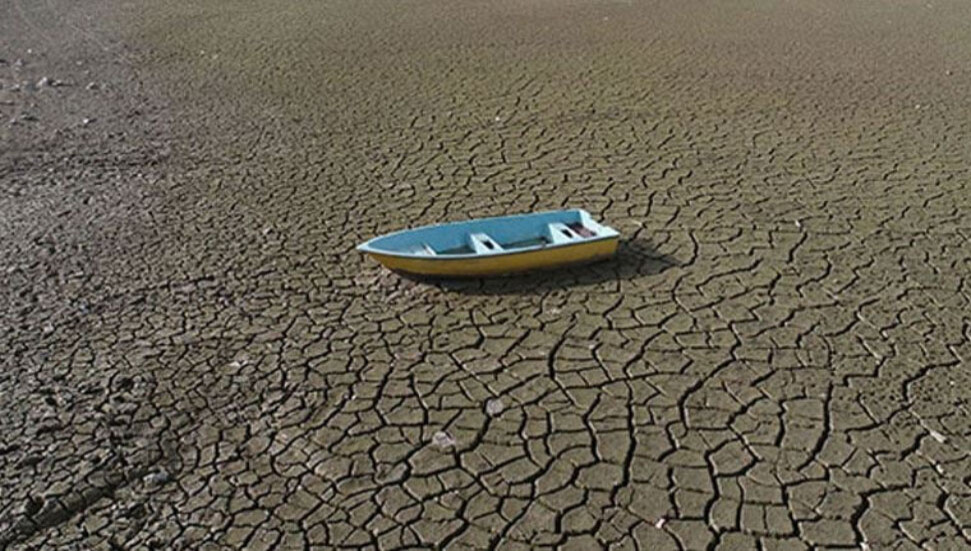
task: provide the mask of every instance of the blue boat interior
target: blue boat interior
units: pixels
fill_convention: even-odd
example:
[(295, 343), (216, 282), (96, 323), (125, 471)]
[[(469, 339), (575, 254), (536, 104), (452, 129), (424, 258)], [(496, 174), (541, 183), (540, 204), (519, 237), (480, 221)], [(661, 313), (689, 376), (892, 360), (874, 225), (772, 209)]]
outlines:
[(618, 235), (616, 231), (597, 222), (583, 209), (568, 210), (482, 219), (429, 226), (392, 233), (371, 240), (357, 247), (362, 251), (405, 256), (426, 257), (463, 257), (505, 254), (549, 247), (578, 244), (583, 242), (614, 237)]

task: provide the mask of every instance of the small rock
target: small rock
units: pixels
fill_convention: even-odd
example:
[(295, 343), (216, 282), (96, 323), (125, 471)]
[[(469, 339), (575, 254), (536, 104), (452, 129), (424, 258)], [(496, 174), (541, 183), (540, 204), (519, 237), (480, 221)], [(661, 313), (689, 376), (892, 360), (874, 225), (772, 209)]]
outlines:
[(22, 59), (17, 59), (16, 61), (15, 59), (14, 65), (17, 67), (23, 67), (24, 65), (24, 63)]
[(664, 527), (666, 523), (666, 519), (662, 517), (657, 520), (654, 524), (655, 528), (660, 529)]
[(487, 401), (485, 405), (485, 410), (487, 414), (493, 417), (497, 416), (504, 411), (504, 405), (501, 399), (497, 398), (494, 398)]
[(94, 90), (99, 88), (98, 84), (94, 82), (89, 82), (86, 87), (87, 90)]
[(55, 330), (54, 326), (50, 323), (47, 323), (42, 329), (42, 334), (46, 336), (52, 334)]
[(795, 220), (794, 223), (797, 228), (802, 228), (802, 224), (800, 220)]
[(948, 76), (950, 76), (954, 73), (950, 70), (946, 70), (945, 73)]
[(171, 475), (163, 468), (156, 472), (147, 474), (143, 478), (144, 483), (151, 486), (159, 486), (171, 481)]
[(442, 431), (437, 431), (433, 436), (432, 443), (437, 447), (445, 449), (446, 448), (455, 447), (456, 441), (448, 432)]
[(915, 104), (915, 109), (921, 109), (922, 105), (920, 104)]
[(928, 429), (930, 436), (940, 443), (944, 444), (947, 440), (946, 436), (932, 429)]
[(81, 120), (82, 124), (82, 125), (86, 126), (90, 124), (96, 120), (97, 119), (91, 118), (85, 118)]
[(52, 85), (52, 81), (46, 76), (43, 77), (37, 81), (36, 86), (39, 88)]

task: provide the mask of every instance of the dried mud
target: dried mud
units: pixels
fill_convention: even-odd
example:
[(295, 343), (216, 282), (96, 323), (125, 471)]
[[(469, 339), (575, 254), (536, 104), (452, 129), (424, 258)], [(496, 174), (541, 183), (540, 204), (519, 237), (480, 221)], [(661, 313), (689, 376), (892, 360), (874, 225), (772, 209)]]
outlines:
[[(0, 13), (0, 549), (323, 549), (349, 547), (700, 549), (965, 549), (971, 544), (968, 388), (971, 351), (971, 108), (971, 6), (961, 2), (427, 2), (92, 2), (10, 0)], [(404, 226), (565, 206), (584, 207), (624, 233), (617, 260), (590, 267), (501, 280), (427, 284), (400, 279), (353, 252), (357, 241)]]

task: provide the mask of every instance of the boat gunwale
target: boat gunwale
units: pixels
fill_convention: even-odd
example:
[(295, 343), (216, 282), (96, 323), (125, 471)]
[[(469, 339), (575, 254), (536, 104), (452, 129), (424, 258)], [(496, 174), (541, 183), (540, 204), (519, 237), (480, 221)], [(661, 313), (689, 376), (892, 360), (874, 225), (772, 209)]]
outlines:
[[(434, 224), (405, 229), (377, 236), (356, 246), (356, 250), (369, 254), (401, 258), (418, 259), (438, 262), (443, 261), (468, 260), (479, 258), (483, 259), (521, 254), (526, 254), (541, 251), (576, 246), (619, 238), (620, 233), (612, 227), (601, 224), (597, 221), (585, 209), (565, 209), (561, 210), (551, 210), (525, 214), (509, 215), (472, 219)], [(483, 222), (517, 218), (525, 218), (550, 214), (573, 212), (585, 215), (607, 231), (606, 234), (584, 239), (577, 242), (555, 243), (522, 248), (485, 253), (457, 254), (443, 255), (424, 255), (376, 248), (371, 245), (375, 241), (396, 235), (400, 235), (428, 228), (439, 227), (456, 226), (476, 222)]]

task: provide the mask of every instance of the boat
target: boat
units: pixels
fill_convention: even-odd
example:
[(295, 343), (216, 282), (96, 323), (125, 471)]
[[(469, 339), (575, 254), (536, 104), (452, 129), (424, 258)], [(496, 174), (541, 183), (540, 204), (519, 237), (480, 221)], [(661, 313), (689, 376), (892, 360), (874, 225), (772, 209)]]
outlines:
[(426, 226), (383, 235), (360, 244), (356, 249), (369, 255), (386, 267), (396, 272), (423, 277), (485, 277), (548, 269), (606, 259), (614, 255), (618, 246), (619, 232), (599, 223), (587, 212), (581, 209), (564, 210), (488, 218)]

